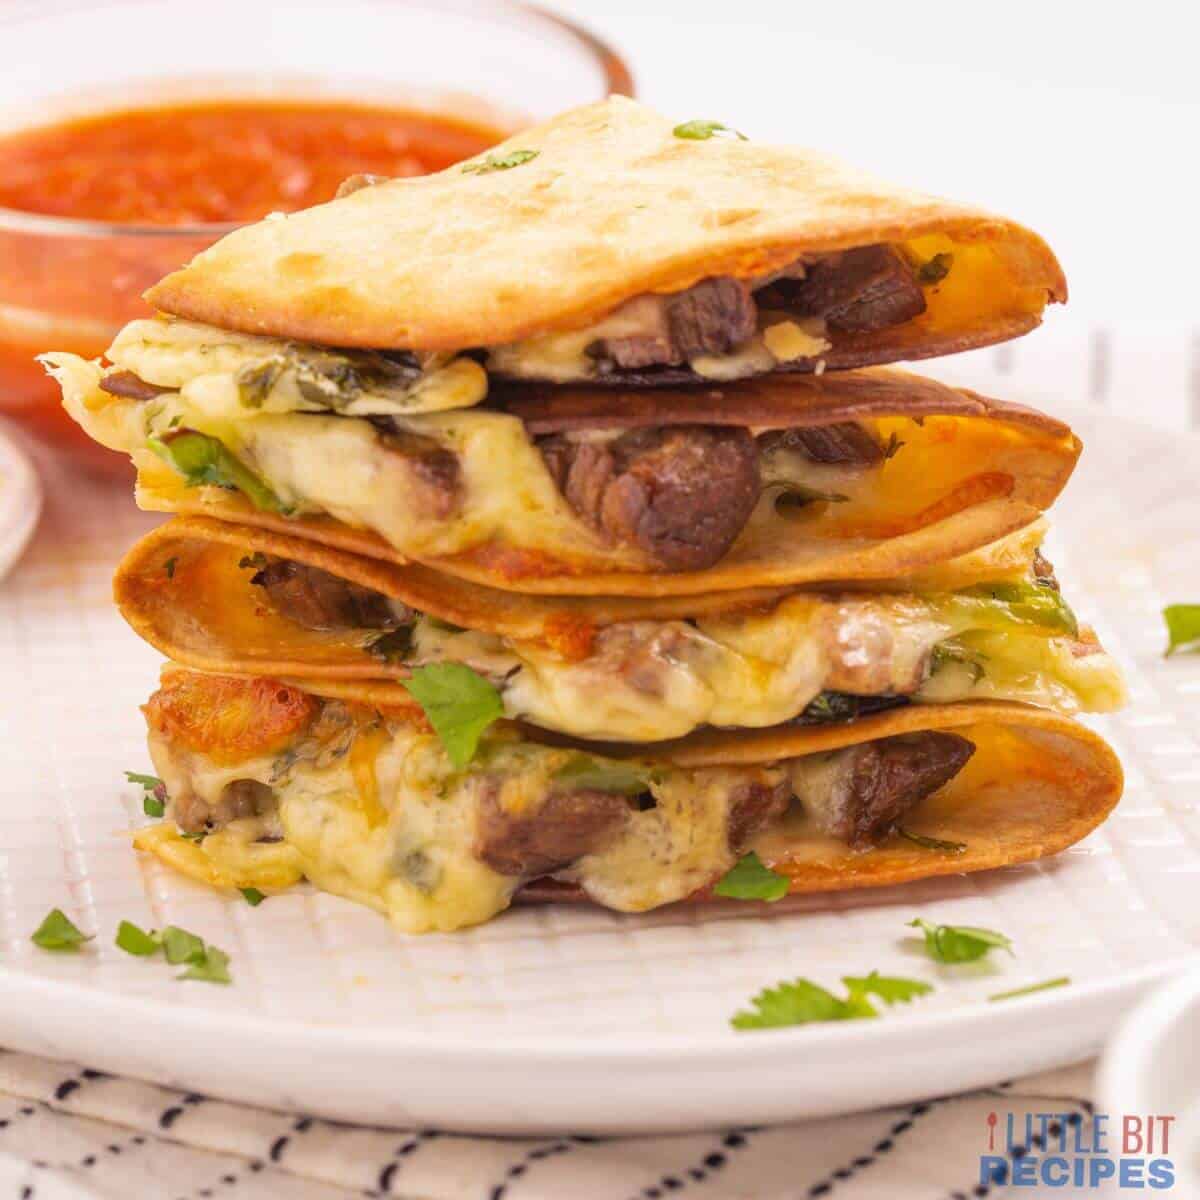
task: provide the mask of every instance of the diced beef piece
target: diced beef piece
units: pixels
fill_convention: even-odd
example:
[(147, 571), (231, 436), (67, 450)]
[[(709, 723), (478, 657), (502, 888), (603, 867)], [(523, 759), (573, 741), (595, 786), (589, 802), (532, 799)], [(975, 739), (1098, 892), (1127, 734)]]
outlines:
[(131, 371), (123, 370), (109, 373), (102, 377), (99, 383), (99, 389), (116, 396), (141, 401), (147, 401), (174, 390), (149, 383)]
[(231, 782), (225, 786), (215, 804), (209, 804), (193, 792), (186, 792), (181, 796), (172, 797), (170, 815), (182, 830), (189, 833), (212, 832), (238, 819), (266, 815), (274, 810), (276, 801), (272, 789), (261, 782), (249, 779), (240, 779)]
[(500, 804), (500, 782), (494, 778), (481, 781), (481, 795), (477, 810), (474, 855), (498, 873), (511, 876), (532, 877), (550, 873), (605, 845), (625, 824), (631, 811), (627, 797), (593, 790), (551, 791), (539, 803), (512, 814)]
[(411, 622), (416, 616), (398, 604), (394, 609), (384, 594), (361, 586), (316, 567), (290, 560), (273, 559), (252, 577), (251, 583), (264, 589), (277, 613), (311, 630), (367, 629), (386, 629)]
[(696, 357), (727, 354), (746, 343), (757, 331), (757, 309), (747, 284), (730, 276), (708, 278), (676, 294), (639, 296), (617, 310), (620, 316), (631, 328), (627, 334), (599, 339), (588, 347), (588, 355), (597, 361), (600, 372), (636, 369), (666, 365), (677, 366)]
[(549, 469), (569, 503), (583, 519), (611, 539), (640, 547), (657, 565), (669, 570), (701, 570), (722, 558), (742, 530), (758, 499), (760, 488), (757, 444), (746, 429), (737, 427), (677, 426), (632, 430), (610, 441), (574, 440), (558, 435), (540, 440), (540, 448)]
[(811, 263), (804, 278), (777, 281), (758, 295), (759, 303), (767, 307), (781, 307), (797, 315), (823, 318), (830, 330), (844, 333), (869, 332), (903, 323), (926, 311), (925, 297), (911, 267), (899, 253), (886, 245), (873, 245), (833, 254)]
[(398, 429), (381, 429), (381, 436), (385, 447), (403, 463), (407, 472), (410, 491), (410, 501), (414, 516), (442, 521), (454, 514), (461, 502), (462, 485), (460, 465), (457, 455), (431, 438)]
[(785, 779), (773, 787), (759, 782), (748, 782), (739, 786), (731, 798), (728, 822), (728, 838), (730, 849), (739, 853), (754, 835), (783, 814), (790, 802), (792, 791), (790, 783)]
[(761, 435), (758, 440), (763, 454), (779, 449), (801, 452), (812, 461), (823, 464), (869, 467), (883, 463), (885, 455), (883, 448), (872, 434), (857, 422), (845, 422), (831, 425), (773, 430)]
[(962, 736), (943, 732), (925, 731), (867, 742), (828, 754), (795, 760), (790, 771), (795, 794), (823, 832), (844, 841), (856, 849), (867, 849), (891, 833), (919, 802), (953, 779), (974, 753), (974, 745)]
[(681, 292), (669, 296), (666, 302), (667, 318), (673, 344), (681, 358), (688, 361), (701, 356), (728, 354), (749, 340), (757, 330), (757, 309), (746, 284), (732, 277), (722, 276), (704, 280)]

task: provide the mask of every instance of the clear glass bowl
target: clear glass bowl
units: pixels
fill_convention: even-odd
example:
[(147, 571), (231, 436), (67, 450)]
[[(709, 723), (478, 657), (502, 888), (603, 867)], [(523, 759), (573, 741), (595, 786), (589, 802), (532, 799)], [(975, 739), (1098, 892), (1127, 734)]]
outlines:
[[(508, 133), (570, 107), (634, 89), (624, 61), (600, 41), (556, 16), (506, 0), (206, 0), (201, 6), (182, 0), (8, 0), (0, 9), (0, 42), (5, 48), (5, 69), (0, 74), (0, 134), (105, 111), (216, 98), (338, 100), (449, 114)], [(33, 357), (47, 349), (70, 350), (92, 357), (102, 353), (121, 324), (148, 311), (139, 296), (144, 289), (233, 227), (229, 225), (147, 226), (47, 217), (0, 207), (0, 415), (10, 416), (96, 465), (120, 461), (89, 443), (61, 411), (57, 392)]]

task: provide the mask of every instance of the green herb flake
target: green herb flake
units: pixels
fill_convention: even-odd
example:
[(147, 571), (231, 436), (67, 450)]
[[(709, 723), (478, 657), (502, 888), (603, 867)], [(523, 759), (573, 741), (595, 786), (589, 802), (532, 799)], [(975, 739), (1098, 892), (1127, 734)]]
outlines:
[(995, 994), (988, 997), (991, 1002), (1003, 1001), (1021, 997), (1069, 985), (1071, 981), (1071, 977), (1059, 977), (1025, 987)]
[(987, 660), (985, 655), (973, 653), (960, 645), (952, 641), (945, 641), (934, 646), (930, 659), (930, 671), (933, 675), (948, 667), (956, 665), (964, 667), (970, 673), (973, 683), (978, 683), (986, 674), (984, 664)]
[(164, 799), (166, 794), (164, 782), (155, 776), (126, 771), (125, 776), (129, 782), (138, 784), (143, 787), (143, 811), (148, 817), (161, 818), (165, 813), (165, 806)]
[(55, 908), (49, 912), (31, 936), (31, 941), (39, 947), (49, 951), (71, 953), (78, 952), (83, 944), (92, 940), (91, 936), (85, 935), (65, 914), (61, 909)]
[(173, 579), (178, 560), (176, 556), (170, 556), (163, 564), (165, 574), (168, 579)]
[(915, 833), (898, 826), (895, 833), (900, 837), (922, 848), (952, 854), (963, 854), (967, 849), (967, 844), (962, 842), (949, 841)]
[(1168, 633), (1168, 644), (1163, 656), (1168, 657), (1179, 651), (1187, 653), (1200, 652), (1200, 604), (1187, 604), (1181, 603), (1169, 605), (1162, 610)]
[(411, 627), (402, 626), (394, 630), (380, 634), (368, 642), (364, 647), (367, 652), (380, 660), (390, 663), (403, 662), (411, 650), (413, 637)]
[(931, 985), (923, 981), (900, 977), (890, 977), (882, 976), (876, 971), (872, 971), (867, 977), (843, 977), (842, 983), (846, 986), (851, 1002), (860, 1001), (871, 994), (889, 1005), (901, 1003), (909, 1003), (915, 998), (929, 994), (933, 989)]
[(121, 920), (115, 939), (115, 945), (130, 955), (141, 957), (148, 957), (157, 954), (163, 947), (163, 937), (154, 930), (146, 931), (129, 921)]
[(944, 252), (935, 254), (920, 267), (917, 272), (918, 282), (924, 285), (930, 285), (940, 283), (947, 276), (952, 266), (954, 258), (952, 253)]
[(483, 174), (499, 170), (507, 170), (521, 165), (538, 157), (540, 150), (518, 149), (503, 155), (488, 154), (484, 159), (464, 164), (462, 168), (463, 173)]
[(647, 791), (652, 781), (652, 772), (641, 764), (596, 758), (585, 754), (578, 754), (573, 756), (553, 775), (554, 781), (570, 784), (572, 788), (629, 796), (635, 796)]
[(748, 140), (744, 134), (722, 123), (709, 120), (691, 120), (675, 126), (673, 130), (673, 135), (678, 138), (689, 140), (708, 140), (717, 136), (733, 137), (739, 140)]
[(892, 431), (886, 444), (883, 449), (883, 456), (885, 461), (891, 460), (906, 443), (898, 437), (895, 431)]
[(1075, 638), (1079, 632), (1077, 618), (1059, 591), (1043, 584), (1025, 583), (996, 583), (978, 585), (953, 593), (958, 602), (975, 606), (985, 612), (989, 611), (1011, 623), (1018, 625), (1039, 627), (1053, 634), (1065, 634)]
[(183, 429), (160, 438), (149, 438), (146, 445), (183, 476), (189, 486), (214, 486), (241, 492), (260, 510), (286, 514), (290, 511), (261, 479), (245, 466), (217, 439), (192, 430)]
[(949, 964), (972, 962), (984, 957), (993, 949), (1002, 949), (1012, 953), (1012, 940), (1000, 932), (981, 927), (936, 924), (916, 917), (908, 926), (922, 930), (925, 940), (925, 948), (930, 957), (939, 962)]
[(876, 1018), (879, 1012), (868, 997), (873, 996), (887, 1004), (906, 1003), (933, 990), (930, 985), (917, 980), (881, 976), (873, 970), (867, 977), (842, 977), (847, 993), (845, 998), (840, 998), (821, 986), (803, 978), (778, 984), (775, 988), (765, 989), (750, 1000), (753, 1009), (737, 1012), (731, 1020), (734, 1029), (745, 1030), (782, 1027), (811, 1023)]
[(162, 942), (167, 962), (173, 965), (203, 962), (206, 948), (203, 939), (179, 927), (171, 925), (164, 928), (162, 932)]
[(246, 901), (251, 907), (257, 907), (266, 899), (266, 895), (261, 891), (253, 887), (239, 888), (239, 890)]
[(180, 830), (178, 835), (184, 840), (196, 843), (202, 842), (207, 836), (207, 831), (200, 831), (192, 832)]
[(414, 669), (409, 679), (400, 682), (419, 704), (436, 732), (453, 764), (460, 769), (466, 766), (475, 755), (481, 735), (494, 722), (503, 716), (503, 706), (499, 692), (489, 681), (464, 664), (447, 662), (431, 664)]
[(774, 902), (786, 895), (789, 889), (789, 881), (787, 877), (774, 871), (763, 864), (757, 853), (752, 851), (742, 856), (714, 887), (714, 893), (719, 896), (739, 900), (755, 900)]
[(189, 969), (176, 978), (181, 981), (192, 980), (224, 985), (232, 984), (232, 980), (228, 970), (229, 956), (221, 950), (211, 946), (205, 946), (199, 959), (189, 959)]

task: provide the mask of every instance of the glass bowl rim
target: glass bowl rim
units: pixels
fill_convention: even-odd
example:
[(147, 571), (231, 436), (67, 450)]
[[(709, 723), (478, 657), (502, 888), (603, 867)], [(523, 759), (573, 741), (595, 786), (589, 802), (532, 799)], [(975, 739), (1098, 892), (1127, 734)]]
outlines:
[[(218, 238), (254, 222), (200, 222), (172, 225), (114, 222), (97, 219), (68, 217), (30, 212), (0, 205), (0, 232), (84, 238), (139, 238), (160, 239), (183, 238)], [(606, 94), (634, 95), (634, 84), (628, 65), (610, 44), (587, 28), (560, 14), (524, 0), (483, 0), (484, 6), (530, 16), (554, 26), (566, 34), (591, 57), (602, 73)], [(36, 17), (41, 10), (40, 6), (19, 6), (0, 16), (0, 25), (9, 23), (9, 19), (28, 15)]]

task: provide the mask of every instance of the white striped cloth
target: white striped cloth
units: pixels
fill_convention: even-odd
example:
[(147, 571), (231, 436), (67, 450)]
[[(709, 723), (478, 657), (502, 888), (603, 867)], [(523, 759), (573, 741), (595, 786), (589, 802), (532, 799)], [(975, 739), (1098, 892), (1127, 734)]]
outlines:
[[(1085, 1127), (1091, 1118), (1090, 1067), (1083, 1065), (968, 1094), (897, 1108), (774, 1128), (742, 1128), (672, 1137), (597, 1139), (568, 1136), (527, 1139), (461, 1136), (426, 1130), (384, 1131), (240, 1106), (15, 1053), (0, 1053), (0, 1200), (344, 1200), (350, 1196), (402, 1197), (406, 1200), (820, 1200), (965, 1200), (1011, 1193), (980, 1185), (980, 1156), (988, 1150), (989, 1114), (1014, 1115), (1020, 1129), (1026, 1113), (1056, 1113), (1066, 1125)], [(1022, 1188), (1019, 1194), (1032, 1200), (1064, 1200), (1065, 1191)]]

